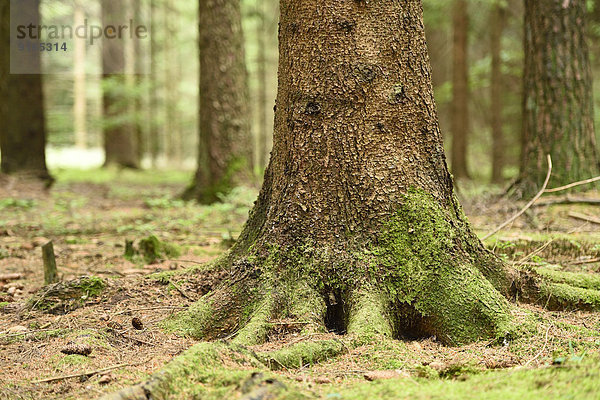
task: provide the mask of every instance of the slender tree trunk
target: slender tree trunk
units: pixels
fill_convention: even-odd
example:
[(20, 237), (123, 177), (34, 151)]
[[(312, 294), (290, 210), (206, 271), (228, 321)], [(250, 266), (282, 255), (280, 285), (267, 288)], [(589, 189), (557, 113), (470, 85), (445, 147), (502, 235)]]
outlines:
[(600, 175), (599, 162), (594, 130), (591, 74), (585, 27), (586, 1), (582, 0), (551, 0), (543, 1), (525, 0), (525, 26), (524, 43), (525, 53), (522, 144), (521, 172), (515, 194), (529, 197), (538, 191), (543, 182), (547, 171), (546, 154), (551, 154), (554, 167), (549, 186), (556, 186)]
[[(1, 171), (10, 174), (18, 173), (32, 176), (52, 183), (52, 178), (48, 172), (45, 158), (46, 132), (44, 110), (44, 101), (41, 74), (10, 74), (10, 1), (1, 1), (0, 6), (0, 134)], [(39, 0), (26, 0), (22, 5), (22, 12), (29, 13), (23, 19), (35, 25), (40, 22), (39, 9)], [(39, 71), (41, 65), (40, 52), (31, 52), (28, 59), (31, 69)], [(37, 41), (31, 41), (31, 45), (37, 45)]]
[[(128, 105), (126, 89), (126, 80), (124, 75), (125, 67), (125, 52), (123, 39), (113, 38), (115, 39), (104, 39), (102, 43), (103, 91), (103, 129), (105, 156), (105, 166), (112, 165), (130, 168), (139, 168), (139, 162), (135, 138), (130, 124), (125, 122)], [(102, 0), (102, 20), (104, 26), (111, 25), (117, 26), (125, 22), (123, 16), (124, 4), (113, 0)]]
[(451, 164), (453, 175), (458, 179), (469, 178), (467, 163), (467, 147), (469, 128), (469, 123), (468, 102), (469, 98), (468, 77), (468, 33), (469, 25), (467, 0), (455, 0), (453, 14), (453, 81), (451, 120), (452, 141)]
[(201, 202), (212, 202), (218, 200), (218, 193), (225, 193), (235, 186), (248, 183), (251, 179), (253, 151), (249, 117), (247, 78), (244, 55), (244, 47), (239, 0), (200, 0), (199, 5), (200, 99), (200, 111), (198, 167), (193, 184), (185, 193), (183, 197), (194, 198)]
[(257, 166), (261, 171), (266, 167), (268, 154), (267, 144), (269, 135), (267, 121), (267, 84), (266, 61), (266, 42), (265, 38), (266, 34), (266, 19), (267, 17), (265, 0), (258, 0), (257, 5), (257, 10), (259, 21), (256, 32), (258, 49), (257, 66), (258, 90), (257, 109), (258, 107), (258, 145), (257, 151), (258, 155), (257, 160), (258, 164)]
[[(82, 149), (87, 148), (87, 107), (85, 62), (86, 56), (85, 39), (76, 39), (74, 41), (74, 106), (73, 111), (74, 119), (75, 141), (75, 146)], [(85, 12), (81, 1), (76, 1), (74, 8), (74, 20), (75, 26), (80, 26), (84, 24), (85, 16)]]
[(206, 301), (207, 310), (190, 329), (201, 335), (216, 335), (248, 321), (235, 310), (254, 310), (252, 320), (238, 333), (238, 340), (245, 343), (263, 340), (271, 317), (290, 317), (361, 335), (367, 332), (398, 336), (435, 335), (445, 343), (460, 343), (491, 335), (505, 335), (511, 325), (507, 302), (497, 289), (506, 294), (510, 283), (503, 264), (487, 251), (470, 229), (453, 192), (453, 182), (447, 168), (434, 100), (420, 0), (367, 2), (327, 0), (284, 0), (281, 4), (279, 80), (272, 155), (260, 195), (238, 242), (220, 265), (237, 275), (238, 284), (218, 291)]
[(501, 48), (501, 40), (506, 18), (506, 11), (503, 5), (499, 4), (494, 5), (490, 17), (490, 28), (491, 70), (491, 119), (492, 141), (492, 182), (499, 183), (503, 181), (504, 153), (506, 151), (504, 142), (503, 131), (503, 122), (502, 115), (503, 111), (502, 96), (503, 78), (502, 71)]
[(178, 32), (176, 24), (178, 13), (174, 0), (166, 0), (165, 7), (165, 29), (166, 33), (165, 42), (165, 83), (166, 97), (165, 101), (166, 109), (166, 115), (165, 128), (167, 136), (167, 155), (170, 161), (176, 166), (180, 166), (182, 162), (182, 136), (181, 127), (179, 123), (178, 102), (180, 98), (178, 87), (180, 77), (178, 72), (179, 68), (178, 64), (179, 60), (178, 56), (177, 41)]
[(150, 81), (149, 108), (149, 113), (148, 117), (150, 122), (149, 138), (148, 143), (152, 167), (156, 169), (160, 150), (160, 144), (159, 121), (158, 117), (159, 111), (159, 97), (158, 92), (159, 88), (158, 75), (158, 55), (160, 51), (158, 41), (158, 25), (156, 21), (158, 15), (159, 5), (157, 4), (159, 0), (150, 0), (151, 25), (150, 62)]

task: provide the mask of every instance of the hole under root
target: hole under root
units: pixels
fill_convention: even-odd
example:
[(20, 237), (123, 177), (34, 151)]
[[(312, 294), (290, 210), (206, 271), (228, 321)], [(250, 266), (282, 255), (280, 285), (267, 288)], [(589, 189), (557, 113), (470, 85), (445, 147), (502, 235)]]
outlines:
[(394, 307), (393, 315), (395, 315), (393, 327), (394, 331), (394, 338), (402, 340), (416, 340), (429, 338), (433, 336), (430, 322), (411, 306), (407, 304), (403, 303)]
[(348, 320), (347, 315), (346, 305), (341, 291), (337, 290), (327, 289), (324, 298), (326, 305), (325, 325), (328, 331), (340, 335), (346, 334), (347, 330), (347, 324)]

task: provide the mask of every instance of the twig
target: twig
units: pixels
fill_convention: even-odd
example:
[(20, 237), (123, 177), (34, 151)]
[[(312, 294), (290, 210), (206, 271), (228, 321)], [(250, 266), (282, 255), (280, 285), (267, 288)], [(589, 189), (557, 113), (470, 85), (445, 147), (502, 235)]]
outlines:
[(584, 264), (600, 262), (600, 258), (593, 258), (591, 259), (585, 260), (581, 260), (570, 262), (566, 263), (568, 264), (573, 265), (580, 265)]
[(185, 262), (192, 263), (200, 265), (204, 265), (208, 263), (206, 262), (200, 262), (192, 260), (174, 259), (170, 259), (167, 261), (176, 262)]
[(543, 200), (536, 203), (535, 206), (545, 206), (561, 204), (579, 204), (600, 205), (600, 199), (596, 198), (572, 197), (574, 196), (566, 195), (568, 196), (546, 199), (548, 200)]
[(551, 330), (552, 325), (550, 325), (546, 331), (545, 336), (544, 344), (541, 350), (531, 359), (526, 363), (525, 362), (524, 367), (528, 366), (531, 363), (537, 359), (545, 350), (547, 346), (548, 340), (548, 335), (550, 328)]
[(155, 347), (155, 344), (150, 342), (139, 339), (128, 335), (122, 334), (121, 335), (123, 338), (138, 342), (144, 344)]
[(61, 330), (66, 329), (64, 328), (50, 328), (48, 329), (41, 329), (24, 332), (9, 334), (4, 332), (0, 332), (0, 339), (5, 338), (12, 337), (21, 336), (39, 333)]
[(552, 169), (552, 162), (551, 157), (548, 153), (547, 157), (548, 167), (548, 171), (544, 182), (542, 188), (530, 202), (522, 209), (517, 213), (502, 224), (500, 225), (491, 232), (484, 236), (481, 240), (485, 240), (494, 235), (502, 229), (508, 225), (513, 222), (519, 217), (537, 201), (545, 191), (551, 175)]
[(130, 363), (120, 364), (109, 367), (104, 368), (86, 372), (82, 373), (65, 375), (48, 378), (43, 379), (34, 381), (31, 383), (43, 383), (72, 378), (84, 376), (91, 376), (100, 373), (124, 367), (134, 365)]
[(590, 216), (583, 214), (571, 211), (568, 215), (569, 217), (582, 220), (596, 224), (600, 224), (600, 218), (594, 217), (595, 216)]
[(598, 181), (600, 181), (600, 176), (592, 178), (585, 180), (579, 181), (559, 187), (545, 190), (545, 193), (551, 193), (566, 190), (571, 188), (574, 187)]
[(180, 287), (171, 280), (169, 280), (169, 283), (175, 287), (175, 288), (182, 296), (191, 301), (193, 301), (193, 299), (188, 296)]
[(161, 309), (174, 309), (187, 308), (187, 306), (157, 306), (153, 307), (149, 307), (130, 309), (124, 310), (116, 313), (113, 315), (120, 315), (132, 312), (139, 311), (145, 311)]

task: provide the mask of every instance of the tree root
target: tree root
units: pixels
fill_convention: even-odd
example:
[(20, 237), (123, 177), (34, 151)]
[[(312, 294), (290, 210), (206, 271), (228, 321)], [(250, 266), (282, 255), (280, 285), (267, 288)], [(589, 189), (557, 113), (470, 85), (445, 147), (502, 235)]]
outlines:
[(595, 275), (583, 273), (564, 272), (542, 267), (532, 269), (522, 270), (513, 284), (513, 296), (520, 301), (537, 304), (552, 310), (569, 310), (600, 311), (600, 278)]

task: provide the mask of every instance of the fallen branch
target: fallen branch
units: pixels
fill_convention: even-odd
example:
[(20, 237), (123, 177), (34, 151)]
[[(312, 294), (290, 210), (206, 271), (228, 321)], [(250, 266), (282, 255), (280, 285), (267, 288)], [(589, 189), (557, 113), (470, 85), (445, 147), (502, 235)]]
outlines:
[(572, 218), (573, 218), (589, 222), (596, 224), (600, 224), (600, 218), (583, 214), (575, 212), (569, 212), (568, 216)]
[(22, 278), (23, 276), (22, 274), (16, 273), (8, 273), (6, 274), (0, 274), (0, 281), (5, 281), (18, 280)]
[(591, 258), (593, 259), (581, 260), (580, 260), (572, 262), (567, 263), (567, 264), (574, 265), (579, 265), (593, 263), (600, 262), (600, 258)]
[(535, 206), (544, 206), (562, 204), (583, 204), (596, 205), (600, 205), (600, 199), (596, 198), (573, 197), (568, 195), (564, 197), (553, 198), (540, 201), (535, 204)]
[(537, 201), (542, 195), (545, 191), (551, 175), (552, 169), (552, 162), (550, 154), (547, 155), (548, 171), (545, 180), (542, 186), (542, 188), (530, 202), (516, 214), (500, 225), (491, 232), (484, 236), (481, 240), (485, 240), (494, 235), (502, 229), (508, 225), (513, 222), (519, 217)]
[(598, 181), (600, 181), (600, 176), (592, 178), (585, 180), (579, 181), (559, 187), (545, 190), (545, 193), (551, 193), (565, 190), (578, 186), (591, 183)]
[(91, 376), (100, 373), (124, 367), (134, 365), (130, 363), (125, 364), (120, 364), (109, 367), (104, 368), (86, 372), (82, 373), (65, 375), (48, 378), (43, 379), (34, 381), (31, 383), (43, 383), (66, 379), (79, 377), (86, 376)]

